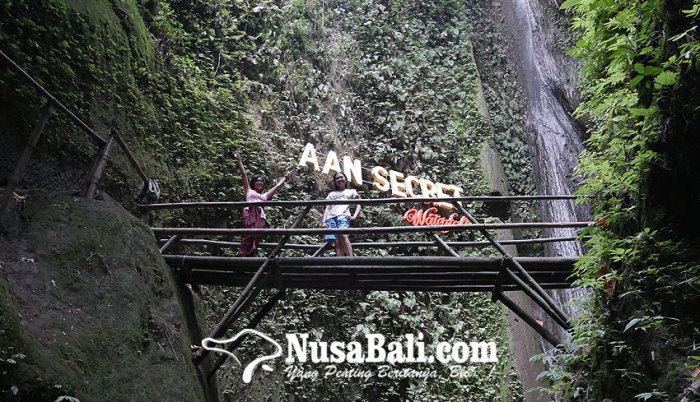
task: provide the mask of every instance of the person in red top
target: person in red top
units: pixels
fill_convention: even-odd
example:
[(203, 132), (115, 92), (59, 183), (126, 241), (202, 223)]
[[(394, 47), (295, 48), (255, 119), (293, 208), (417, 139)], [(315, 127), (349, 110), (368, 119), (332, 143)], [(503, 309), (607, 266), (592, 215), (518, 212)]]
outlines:
[[(231, 154), (237, 162), (241, 173), (245, 197), (246, 202), (265, 201), (270, 200), (293, 175), (293, 170), (288, 171), (280, 181), (267, 192), (263, 192), (264, 188), (264, 179), (262, 175), (254, 175), (249, 183), (247, 173), (243, 164), (239, 153), (235, 151)], [(263, 208), (259, 205), (254, 207), (245, 207), (243, 211), (243, 223), (245, 228), (264, 228), (266, 225), (266, 217)], [(257, 246), (262, 238), (258, 235), (250, 235), (245, 237), (242, 241), (237, 255), (243, 257), (251, 257), (257, 255)]]

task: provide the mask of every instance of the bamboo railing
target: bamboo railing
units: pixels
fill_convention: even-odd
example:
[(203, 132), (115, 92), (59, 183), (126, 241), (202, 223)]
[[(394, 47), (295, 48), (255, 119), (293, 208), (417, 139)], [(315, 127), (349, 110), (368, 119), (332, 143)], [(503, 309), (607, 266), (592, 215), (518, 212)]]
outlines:
[(133, 169), (146, 185), (149, 179), (134, 157), (127, 145), (119, 135), (112, 128), (110, 137), (106, 140), (84, 122), (74, 113), (40, 84), (6, 54), (0, 50), (0, 58), (9, 68), (13, 70), (28, 83), (37, 90), (40, 95), (46, 99), (46, 104), (38, 122), (32, 132), (28, 142), (20, 157), (13, 173), (8, 177), (7, 184), (0, 198), (0, 218), (13, 194), (23, 177), (30, 158), (40, 138), (49, 119), (55, 110), (59, 111), (74, 123), (94, 141), (99, 148), (98, 153), (87, 179), (83, 193), (85, 198), (93, 198), (103, 174), (112, 146), (116, 142), (120, 147), (127, 157)]

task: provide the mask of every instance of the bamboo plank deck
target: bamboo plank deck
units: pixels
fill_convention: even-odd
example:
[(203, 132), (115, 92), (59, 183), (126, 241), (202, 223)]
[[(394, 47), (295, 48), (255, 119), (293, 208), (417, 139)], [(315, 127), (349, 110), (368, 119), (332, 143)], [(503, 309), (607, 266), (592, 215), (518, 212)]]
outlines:
[[(494, 257), (279, 257), (272, 260), (268, 270), (263, 276), (268, 287), (308, 289), (338, 289), (424, 291), (457, 292), (483, 292), (492, 290), (499, 273), (502, 259)], [(186, 281), (195, 284), (231, 286), (245, 286), (266, 258), (217, 257), (182, 255), (163, 255), (165, 260), (172, 269)], [(576, 258), (538, 257), (521, 257), (516, 259), (544, 289), (567, 288), (571, 285), (570, 277)], [(515, 284), (506, 278), (503, 282), (504, 290), (516, 290)]]

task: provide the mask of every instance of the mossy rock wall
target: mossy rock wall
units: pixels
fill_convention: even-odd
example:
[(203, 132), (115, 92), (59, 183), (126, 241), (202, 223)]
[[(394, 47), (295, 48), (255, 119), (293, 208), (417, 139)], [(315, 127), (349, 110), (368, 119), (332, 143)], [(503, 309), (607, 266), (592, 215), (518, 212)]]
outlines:
[[(160, 179), (163, 197), (180, 199), (208, 194), (212, 188), (227, 188), (230, 178), (227, 173), (236, 167), (222, 152), (237, 138), (244, 140), (251, 138), (247, 117), (242, 114), (246, 100), (241, 84), (225, 65), (221, 68), (215, 82), (211, 81), (213, 66), (196, 66), (197, 61), (211, 60), (208, 45), (197, 42), (199, 37), (211, 37), (204, 27), (210, 23), (206, 7), (181, 5), (181, 14), (175, 15), (167, 2), (116, 0), (19, 0), (0, 2), (0, 49), (103, 139), (107, 139), (113, 130), (122, 137), (147, 175)], [(21, 184), (24, 188), (47, 188), (59, 191), (79, 189), (100, 145), (64, 114), (58, 112), (49, 120)], [(47, 100), (16, 71), (0, 62), (0, 140), (4, 147), (0, 157), (0, 187), (12, 171)], [(128, 207), (141, 181), (122, 151), (114, 147), (102, 184), (114, 198)]]
[(78, 198), (62, 196), (32, 199), (20, 214), (15, 210), (6, 211), (3, 223), (6, 231), (0, 243), (0, 310), (3, 316), (0, 326), (0, 353), (3, 375), (0, 379), (0, 400), (47, 400), (62, 395), (70, 395), (84, 401), (107, 400), (111, 401), (202, 400), (192, 364), (187, 333), (168, 268), (161, 259), (149, 227), (110, 201), (89, 201)]

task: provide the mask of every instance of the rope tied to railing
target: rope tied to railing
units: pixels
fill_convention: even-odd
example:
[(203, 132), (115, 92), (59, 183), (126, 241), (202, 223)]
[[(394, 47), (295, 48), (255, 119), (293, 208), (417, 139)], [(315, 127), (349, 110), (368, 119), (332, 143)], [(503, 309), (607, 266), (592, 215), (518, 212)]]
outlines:
[(154, 178), (147, 178), (142, 184), (139, 189), (137, 193), (135, 198), (136, 202), (144, 204), (155, 202), (159, 199), (161, 193), (158, 180)]
[(508, 253), (507, 253), (503, 255), (502, 254), (501, 262), (501, 266), (502, 268), (508, 266), (508, 264), (511, 264), (513, 259), (512, 255)]

